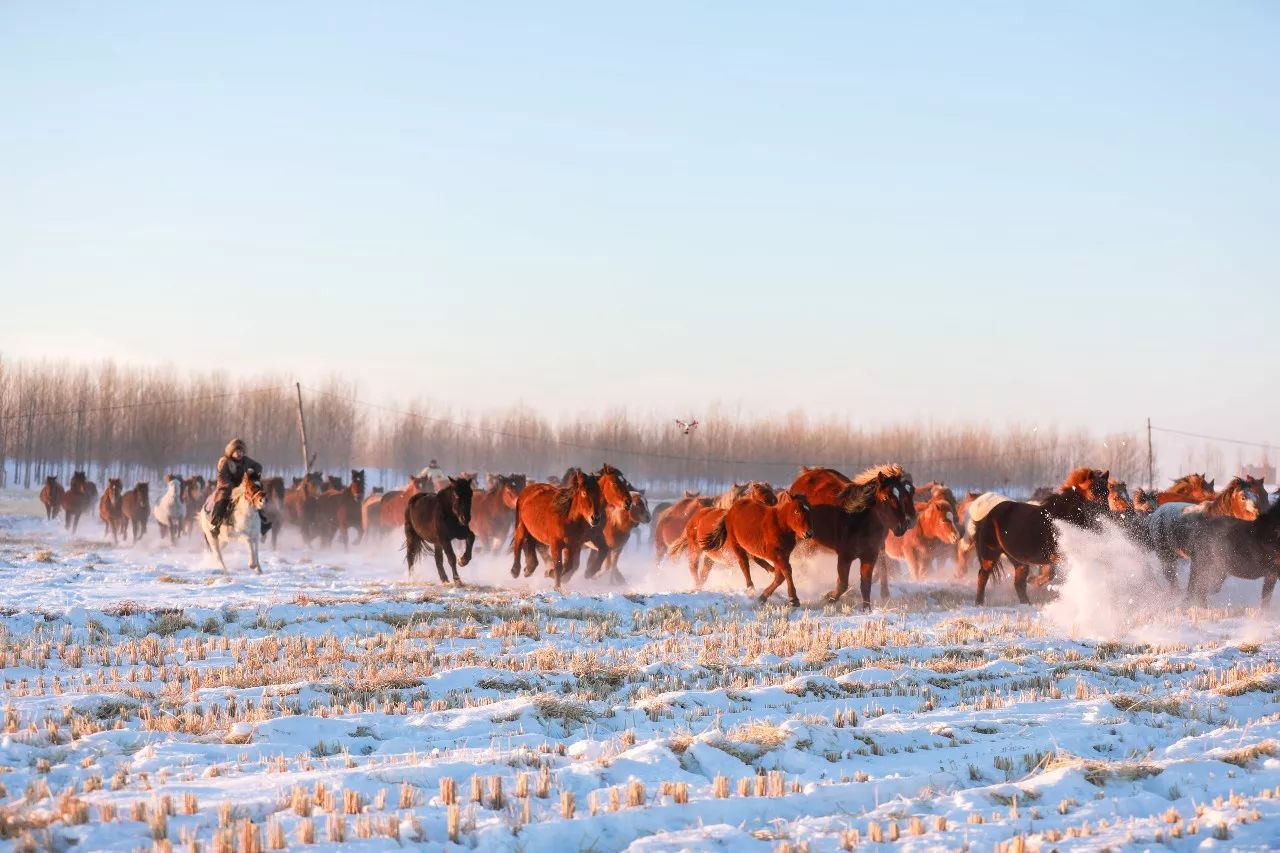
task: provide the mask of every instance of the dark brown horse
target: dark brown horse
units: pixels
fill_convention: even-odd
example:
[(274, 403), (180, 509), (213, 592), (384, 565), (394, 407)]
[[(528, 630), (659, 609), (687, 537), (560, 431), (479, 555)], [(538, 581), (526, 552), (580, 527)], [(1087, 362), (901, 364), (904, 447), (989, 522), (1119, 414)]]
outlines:
[(525, 560), (524, 575), (530, 576), (538, 566), (537, 546), (540, 542), (549, 549), (556, 589), (560, 589), (565, 576), (575, 568), (582, 549), (593, 529), (602, 522), (604, 515), (604, 502), (597, 478), (575, 469), (562, 487), (538, 483), (529, 485), (518, 498), (512, 545), (513, 553), (512, 577), (520, 576), (522, 556)]
[(323, 490), (324, 481), (321, 474), (313, 472), (300, 479), (286, 492), (284, 500), (284, 515), (289, 523), (298, 527), (306, 545), (310, 547), (314, 539), (320, 532), (317, 525), (318, 499)]
[(124, 493), (122, 500), (122, 512), (125, 518), (126, 536), (131, 529), (132, 535), (132, 540), (136, 542), (145, 535), (151, 512), (151, 507), (149, 499), (149, 482), (138, 482), (134, 488)]
[(882, 599), (889, 597), (887, 557), (907, 563), (912, 580), (919, 580), (931, 564), (933, 558), (941, 552), (953, 553), (960, 536), (954, 508), (945, 490), (931, 490), (932, 498), (925, 502), (917, 502), (917, 523), (904, 534), (900, 536), (891, 533), (886, 538), (879, 573)]
[(666, 559), (671, 545), (682, 535), (689, 521), (698, 510), (712, 506), (714, 499), (707, 497), (701, 497), (695, 492), (686, 492), (684, 497), (664, 508), (660, 505), (653, 513), (652, 530), (652, 541), (654, 546), (656, 562), (660, 564)]
[(1198, 534), (1190, 544), (1191, 573), (1187, 593), (1187, 600), (1204, 606), (1208, 595), (1218, 592), (1228, 576), (1249, 580), (1262, 579), (1261, 605), (1266, 606), (1270, 600), (1280, 573), (1280, 501), (1255, 519), (1250, 521), (1224, 516), (1204, 519), (1199, 526)]
[(1138, 515), (1143, 516), (1149, 515), (1157, 509), (1158, 505), (1157, 495), (1154, 491), (1138, 488), (1132, 492), (1132, 502), (1134, 510)]
[(1239, 477), (1245, 489), (1251, 492), (1254, 496), (1256, 504), (1260, 512), (1264, 513), (1270, 509), (1271, 502), (1270, 496), (1266, 490), (1264, 480), (1250, 475), (1244, 474)]
[(1207, 500), (1211, 500), (1216, 494), (1213, 480), (1207, 480), (1204, 473), (1192, 473), (1176, 479), (1171, 487), (1158, 493), (1156, 499), (1159, 505), (1176, 502), (1191, 503), (1200, 503)]
[(208, 482), (202, 475), (194, 475), (182, 481), (181, 493), (185, 511), (185, 528), (188, 535), (197, 523), (198, 514), (203, 508), (206, 501), (213, 490), (212, 484)]
[(997, 504), (977, 523), (975, 543), (979, 564), (976, 605), (984, 604), (986, 586), (1002, 555), (1007, 555), (1014, 566), (1014, 587), (1020, 602), (1028, 605), (1027, 584), (1031, 565), (1048, 566), (1047, 570), (1036, 579), (1037, 586), (1049, 583), (1054, 575), (1054, 565), (1059, 558), (1055, 520), (1083, 527), (1092, 526), (1107, 510), (1109, 472), (1083, 467), (1072, 471), (1058, 491), (1046, 498), (1042, 504), (1008, 501)]
[(51, 520), (56, 518), (60, 509), (62, 498), (65, 492), (63, 488), (57, 481), (56, 476), (47, 476), (40, 492), (39, 498), (46, 511), (46, 519)]
[(121, 479), (109, 479), (108, 484), (99, 501), (99, 512), (100, 518), (104, 523), (104, 536), (109, 534), (117, 545), (122, 534), (126, 539), (128, 534), (123, 511), (123, 491)]
[(80, 518), (92, 505), (93, 493), (90, 489), (90, 484), (84, 471), (75, 471), (67, 489), (63, 493), (60, 501), (64, 516), (64, 526), (74, 533), (77, 529)]
[(788, 490), (793, 497), (802, 496), (809, 501), (814, 532), (813, 543), (836, 554), (837, 587), (826, 597), (832, 601), (838, 600), (848, 589), (852, 560), (860, 561), (860, 589), (863, 607), (869, 608), (874, 568), (889, 532), (902, 536), (915, 522), (914, 487), (909, 475), (897, 464), (886, 464), (867, 469), (852, 479), (830, 468), (806, 468)]
[[(404, 513), (404, 524), (407, 576), (412, 577), (414, 565), (424, 548), (433, 555), (441, 583), (449, 583), (443, 564), (447, 556), (454, 583), (460, 586), (462, 582), (457, 571), (458, 565), (466, 566), (471, 560), (475, 536), (470, 526), (473, 493), (471, 479), (466, 477), (450, 478), (448, 486), (435, 493), (418, 493), (410, 498)], [(465, 540), (465, 549), (459, 561), (451, 543), (458, 539)]]
[(516, 504), (527, 483), (527, 475), (490, 475), (490, 487), (486, 490), (473, 495), (471, 527), (481, 545), (488, 551), (498, 552), (506, 542), (514, 524)]
[(269, 532), (271, 548), (276, 548), (279, 533), (285, 522), (284, 504), (286, 493), (284, 478), (279, 475), (262, 480), (263, 491), (265, 498), (263, 506), (263, 511), (272, 525)]
[[(797, 544), (813, 536), (811, 508), (805, 496), (793, 496), (787, 491), (775, 494), (775, 501), (771, 504), (749, 497), (738, 500), (727, 511), (709, 510), (706, 517), (723, 512), (718, 521), (712, 521), (709, 530), (689, 539), (689, 563), (691, 572), (696, 574), (699, 589), (705, 582), (712, 562), (735, 563), (742, 573), (748, 590), (754, 590), (750, 569), (750, 560), (766, 565), (773, 570), (773, 579), (758, 598), (763, 604), (782, 583), (786, 583), (789, 603), (799, 605), (790, 558)], [(700, 573), (697, 568), (700, 558), (704, 565)]]
[(339, 537), (345, 550), (349, 548), (348, 529), (353, 528), (358, 531), (357, 544), (363, 539), (362, 505), (365, 494), (365, 469), (351, 469), (351, 483), (345, 487), (339, 482), (338, 488), (331, 487), (336, 477), (329, 477), (330, 487), (317, 496), (315, 508), (315, 523), (325, 548), (330, 546), (335, 536)]

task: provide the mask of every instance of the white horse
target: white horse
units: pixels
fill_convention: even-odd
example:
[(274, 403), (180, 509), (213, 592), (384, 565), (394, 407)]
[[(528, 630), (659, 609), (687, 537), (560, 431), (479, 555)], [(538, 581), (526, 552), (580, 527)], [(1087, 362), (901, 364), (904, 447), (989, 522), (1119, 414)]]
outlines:
[(241, 485), (232, 491), (230, 509), (222, 524), (217, 538), (212, 535), (212, 524), (207, 508), (202, 507), (197, 517), (209, 548), (214, 553), (221, 568), (227, 571), (222, 552), (222, 546), (236, 540), (244, 541), (249, 551), (249, 568), (261, 575), (259, 548), (262, 540), (261, 519), (259, 512), (265, 502), (265, 493), (260, 484), (247, 471)]
[(186, 507), (181, 495), (182, 480), (170, 473), (166, 478), (166, 492), (156, 501), (152, 513), (159, 526), (162, 538), (167, 535), (175, 545), (183, 528), (186, 515)]

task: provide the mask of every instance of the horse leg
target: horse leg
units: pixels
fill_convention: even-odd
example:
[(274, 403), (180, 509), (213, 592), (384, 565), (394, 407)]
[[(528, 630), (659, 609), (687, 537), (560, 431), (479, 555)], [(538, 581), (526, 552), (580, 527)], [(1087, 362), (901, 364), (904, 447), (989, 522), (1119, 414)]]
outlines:
[(849, 587), (849, 576), (854, 555), (837, 552), (836, 568), (837, 576), (837, 584), (836, 589), (826, 595), (827, 600), (832, 602), (837, 601), (846, 593)]
[(249, 567), (257, 574), (262, 574), (259, 558), (259, 537), (253, 536), (248, 536), (248, 547), (250, 555), (250, 562)]
[(512, 543), (513, 563), (511, 570), (511, 574), (513, 578), (519, 577), (521, 572), (521, 558), (525, 540), (527, 533), (522, 523), (517, 523), (514, 530)]
[[(444, 561), (445, 557), (444, 546), (437, 544), (433, 547), (433, 557), (441, 584), (448, 584), (448, 577), (444, 569)], [(453, 554), (450, 554), (451, 559)]]
[(800, 603), (793, 579), (793, 570), (789, 560), (789, 555), (783, 555), (777, 559), (775, 571), (780, 572), (786, 582), (789, 601), (792, 606), (799, 606)]
[(556, 540), (552, 543), (551, 550), (551, 555), (555, 589), (560, 592), (562, 586), (562, 580), (565, 574), (567, 545), (563, 540)]
[(733, 550), (741, 572), (744, 578), (747, 590), (753, 593), (754, 589), (753, 580), (751, 574), (749, 559), (746, 551), (739, 546)]
[(1274, 574), (1270, 574), (1263, 579), (1260, 606), (1265, 607), (1269, 605), (1272, 594), (1277, 581), (1277, 576)]
[(1046, 586), (1053, 581), (1056, 574), (1056, 568), (1059, 556), (1055, 554), (1051, 556), (1050, 561), (1031, 583), (1039, 587)]
[[(471, 562), (476, 538), (474, 533), (468, 526), (464, 535), (465, 546), (464, 551), (459, 561), (459, 565), (465, 567)], [(450, 554), (452, 554), (452, 546), (450, 546)], [(457, 579), (456, 570), (455, 572), (455, 580)]]
[(759, 597), (759, 602), (764, 605), (776, 589), (782, 584), (785, 579), (784, 574), (776, 567), (771, 581), (762, 592)]
[(1030, 600), (1027, 594), (1027, 584), (1029, 572), (1029, 565), (1022, 563), (1015, 563), (1014, 568), (1013, 581), (1015, 591), (1021, 604), (1031, 604)]
[(524, 553), (526, 565), (524, 569), (524, 576), (529, 577), (535, 572), (538, 565), (537, 543), (532, 536), (526, 536), (524, 542)]
[(882, 599), (889, 599), (890, 593), (888, 580), (890, 568), (888, 555), (881, 555), (873, 568), (874, 574), (878, 577), (880, 588), (880, 594)]
[(690, 541), (687, 551), (688, 567), (694, 583), (695, 590), (700, 590), (705, 582), (706, 575), (699, 572), (699, 565), (701, 558), (701, 553), (694, 541)]
[(211, 537), (207, 531), (205, 534), (206, 541), (210, 548), (213, 552), (220, 567), (224, 573), (228, 571), (223, 558), (218, 537)]

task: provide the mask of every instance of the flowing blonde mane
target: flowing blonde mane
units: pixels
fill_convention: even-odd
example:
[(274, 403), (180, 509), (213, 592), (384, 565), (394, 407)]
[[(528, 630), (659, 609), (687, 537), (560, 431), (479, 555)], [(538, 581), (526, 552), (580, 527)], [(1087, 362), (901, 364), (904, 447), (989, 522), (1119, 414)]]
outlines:
[(852, 478), (852, 482), (857, 485), (864, 485), (876, 479), (879, 474), (887, 478), (896, 477), (910, 483), (910, 475), (905, 472), (901, 465), (894, 463), (887, 463), (870, 467)]

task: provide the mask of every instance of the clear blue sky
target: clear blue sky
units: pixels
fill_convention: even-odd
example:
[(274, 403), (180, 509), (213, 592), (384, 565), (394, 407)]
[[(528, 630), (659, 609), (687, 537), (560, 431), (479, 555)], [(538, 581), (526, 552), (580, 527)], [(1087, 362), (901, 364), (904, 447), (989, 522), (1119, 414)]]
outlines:
[(876, 422), (910, 418), (1057, 421), (1108, 429), (1137, 426), (1148, 414), (1167, 425), (1280, 443), (1280, 286), (1280, 5), (1273, 2), (802, 4), (707, 3), (565, 4), (26, 2), (0, 4), (0, 351), (7, 355), (96, 358), (358, 378), (370, 396), (430, 394), (458, 409), (522, 401), (556, 414), (626, 403), (637, 410), (696, 414), (713, 398), (756, 412), (801, 408)]

